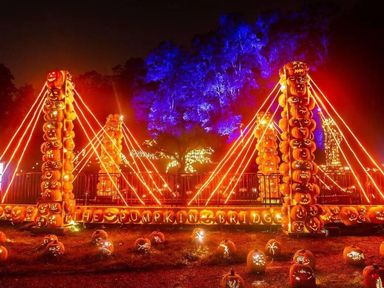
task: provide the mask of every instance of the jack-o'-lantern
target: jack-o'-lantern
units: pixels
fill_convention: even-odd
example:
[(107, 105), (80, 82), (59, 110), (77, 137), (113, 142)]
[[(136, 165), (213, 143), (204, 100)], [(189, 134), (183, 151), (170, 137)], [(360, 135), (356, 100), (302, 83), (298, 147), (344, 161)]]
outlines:
[(156, 245), (160, 245), (165, 243), (165, 237), (164, 233), (163, 233), (159, 231), (153, 231), (149, 236), (150, 241), (151, 239), (151, 243), (154, 247)]
[(25, 220), (28, 221), (34, 221), (37, 213), (37, 210), (35, 206), (27, 206), (26, 211), (26, 216)]
[(40, 203), (42, 204), (38, 204), (38, 213), (41, 215), (48, 215), (49, 211), (49, 204), (47, 203)]
[(264, 273), (266, 269), (266, 258), (265, 254), (261, 251), (257, 249), (254, 249), (250, 251), (247, 256), (247, 267), (250, 272), (255, 273)]
[(378, 206), (376, 207), (372, 207), (369, 209), (367, 214), (369, 219), (371, 223), (378, 224), (383, 224), (384, 222), (384, 207), (382, 206)]
[(293, 220), (302, 220), (306, 218), (307, 214), (307, 212), (303, 205), (296, 205), (291, 208), (291, 210), (290, 215)]
[(309, 208), (308, 215), (312, 217), (317, 217), (323, 214), (323, 210), (321, 206), (317, 204), (313, 204), (315, 205), (310, 205)]
[(8, 258), (8, 251), (6, 247), (0, 245), (0, 262), (5, 262)]
[(290, 287), (295, 288), (316, 288), (316, 281), (315, 274), (313, 270), (310, 266), (296, 263), (295, 263), (291, 265), (289, 272), (289, 279)]
[(200, 228), (195, 228), (192, 232), (191, 239), (194, 244), (196, 249), (200, 249), (202, 248), (205, 241), (206, 233), (204, 229)]
[(35, 223), (37, 227), (46, 227), (48, 224), (48, 217), (44, 215), (40, 216), (40, 215), (35, 218)]
[(63, 243), (59, 241), (55, 240), (51, 242), (46, 246), (46, 247), (43, 255), (47, 257), (56, 258), (61, 257), (65, 252), (65, 248)]
[(304, 205), (309, 205), (313, 203), (313, 198), (310, 193), (295, 193), (293, 198), (295, 202), (293, 203)]
[(305, 224), (306, 229), (311, 232), (319, 232), (322, 228), (322, 224), (321, 220), (317, 217), (310, 217), (306, 219)]
[(292, 177), (293, 181), (300, 183), (308, 183), (311, 179), (312, 175), (310, 171), (306, 170), (294, 170), (292, 174)]
[(114, 250), (114, 246), (112, 242), (106, 239), (103, 239), (99, 241), (97, 245), (100, 255), (105, 256), (110, 256), (113, 254)]
[(313, 193), (314, 189), (314, 184), (308, 183), (294, 183), (292, 186), (292, 192), (295, 193)]
[(268, 225), (272, 224), (273, 220), (271, 211), (267, 210), (263, 210), (261, 214), (262, 218), (261, 219), (263, 224)]
[(309, 149), (305, 148), (295, 148), (297, 149), (293, 149), (292, 155), (294, 160), (309, 160), (313, 161), (314, 157), (312, 153), (311, 153)]
[(50, 216), (49, 214), (47, 221), (48, 221), (47, 224), (49, 227), (58, 227), (63, 225), (63, 219), (61, 215), (59, 214), (51, 214)]
[(364, 287), (369, 288), (375, 288), (384, 287), (384, 267), (376, 264), (373, 264), (373, 265), (365, 267), (362, 273), (363, 277), (363, 281)]
[(225, 258), (230, 258), (236, 253), (237, 249), (235, 244), (233, 241), (226, 239), (224, 240), (222, 240), (217, 248), (217, 254), (222, 257)]
[(310, 135), (310, 130), (306, 127), (293, 127), (291, 133), (293, 137), (297, 139), (301, 139), (308, 138)]
[(315, 259), (314, 254), (310, 251), (305, 249), (301, 249), (296, 251), (293, 257), (293, 262), (298, 264), (307, 265), (311, 267), (313, 269), (315, 269)]
[(358, 216), (357, 224), (358, 223), (360, 224), (369, 222), (369, 220), (367, 214), (367, 207), (365, 206), (358, 206), (357, 210), (359, 215)]
[(356, 208), (352, 207), (342, 207), (340, 211), (339, 216), (342, 221), (344, 225), (348, 226), (352, 225), (357, 224), (358, 219), (358, 215), (359, 216), (357, 211)]
[(229, 211), (228, 211), (227, 215), (228, 223), (231, 224), (237, 224), (238, 222), (238, 215), (237, 211), (231, 210)]
[(260, 224), (261, 222), (261, 216), (259, 211), (250, 211), (250, 224)]
[(363, 250), (358, 247), (354, 245), (352, 245), (344, 248), (343, 253), (343, 258), (346, 264), (348, 264), (358, 266), (364, 265), (365, 260), (365, 256)]
[(26, 216), (26, 211), (25, 207), (18, 206), (14, 206), (12, 210), (12, 222), (15, 223), (20, 223), (24, 221)]
[(55, 88), (60, 89), (64, 84), (65, 76), (65, 72), (60, 70), (54, 70), (56, 71), (49, 72), (47, 76), (47, 84), (50, 89)]
[(44, 247), (45, 247), (50, 243), (54, 241), (59, 241), (58, 237), (56, 235), (52, 234), (47, 234), (49, 235), (44, 236), (41, 246)]
[(139, 238), (135, 240), (134, 247), (137, 252), (142, 254), (146, 254), (150, 253), (151, 247), (151, 242), (149, 239), (145, 238)]
[(49, 205), (49, 209), (51, 213), (60, 213), (62, 211), (61, 208), (61, 204), (59, 203), (50, 203)]
[(275, 239), (270, 239), (267, 243), (265, 247), (265, 253), (266, 255), (274, 258), (280, 256), (281, 252), (282, 246), (281, 242), (280, 242)]
[(95, 209), (93, 212), (92, 218), (92, 222), (97, 223), (99, 223), (103, 222), (104, 216), (103, 218), (103, 213), (104, 213), (103, 209)]
[(107, 240), (108, 238), (108, 234), (105, 230), (99, 229), (95, 231), (94, 231), (91, 237), (91, 243), (97, 245), (102, 240)]
[(305, 228), (304, 221), (292, 221), (291, 228), (293, 233), (300, 233), (304, 232)]
[(231, 271), (223, 276), (220, 284), (220, 288), (243, 288), (245, 287), (245, 283), (243, 279), (239, 274), (235, 273), (233, 269), (231, 269)]
[(153, 218), (153, 214), (151, 210), (144, 210), (143, 212), (142, 210), (141, 217), (141, 223), (146, 224), (152, 223)]
[(139, 210), (130, 210), (129, 216), (130, 218), (130, 222), (133, 223), (138, 223), (140, 222), (142, 218), (141, 214)]
[(292, 105), (290, 108), (290, 112), (292, 116), (292, 117), (297, 118), (308, 118), (311, 116), (311, 112), (308, 108), (308, 107), (301, 105)]

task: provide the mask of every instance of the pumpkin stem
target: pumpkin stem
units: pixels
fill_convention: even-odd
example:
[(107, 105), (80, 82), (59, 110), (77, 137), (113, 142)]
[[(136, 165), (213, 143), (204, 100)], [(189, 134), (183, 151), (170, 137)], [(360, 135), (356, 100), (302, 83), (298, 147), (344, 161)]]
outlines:
[(231, 276), (234, 276), (235, 274), (235, 272), (233, 268), (231, 268), (230, 273)]

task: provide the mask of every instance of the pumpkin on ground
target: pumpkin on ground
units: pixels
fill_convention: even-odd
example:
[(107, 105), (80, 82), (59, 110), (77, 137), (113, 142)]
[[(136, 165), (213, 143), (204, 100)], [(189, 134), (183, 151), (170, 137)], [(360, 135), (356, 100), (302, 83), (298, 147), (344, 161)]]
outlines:
[(243, 288), (245, 287), (245, 283), (242, 277), (238, 274), (232, 269), (231, 270), (231, 271), (223, 276), (220, 284), (220, 288)]

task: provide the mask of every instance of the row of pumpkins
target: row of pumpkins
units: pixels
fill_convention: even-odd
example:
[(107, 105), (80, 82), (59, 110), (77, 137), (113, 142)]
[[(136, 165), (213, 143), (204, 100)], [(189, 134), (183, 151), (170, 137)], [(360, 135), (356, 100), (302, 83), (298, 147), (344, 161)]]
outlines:
[[(290, 267), (289, 274), (289, 282), (291, 287), (296, 288), (309, 288), (316, 287), (315, 266), (315, 258), (312, 252), (304, 249), (297, 250), (293, 257), (293, 263)], [(265, 273), (267, 262), (267, 257), (277, 258), (281, 255), (282, 245), (277, 239), (272, 239), (267, 242), (264, 251), (257, 249), (252, 249), (247, 255), (246, 263), (249, 272), (258, 274)], [(47, 258), (56, 259), (64, 255), (65, 251), (64, 243), (60, 242), (57, 236), (53, 234), (50, 234), (45, 236), (37, 250), (42, 251), (41, 255)], [(365, 288), (374, 288), (383, 287), (384, 271), (384, 267), (374, 264), (364, 268), (363, 273), (363, 280)], [(137, 238), (134, 244), (135, 251), (142, 254), (146, 254), (150, 253), (152, 246), (157, 246), (165, 243), (165, 236), (162, 232), (154, 231), (146, 238)], [(104, 230), (99, 229), (93, 232), (90, 242), (98, 248), (100, 255), (105, 256), (111, 256), (114, 251), (114, 247), (113, 242), (109, 240), (108, 233)], [(346, 264), (361, 266), (365, 264), (365, 256), (363, 250), (356, 246), (352, 245), (344, 248), (343, 253), (343, 258)], [(225, 274), (222, 279), (220, 285), (221, 288), (240, 288), (245, 287), (245, 283), (241, 276), (232, 269), (229, 273)], [(226, 239), (220, 242), (217, 248), (217, 253), (224, 258), (230, 258), (235, 254), (237, 249), (234, 242)], [(0, 231), (0, 263), (5, 262), (8, 258), (8, 250), (3, 245), (10, 241), (2, 231)], [(200, 228), (195, 228), (192, 234), (192, 241), (195, 242), (196, 248), (199, 249), (204, 241), (205, 234), (204, 230)], [(384, 241), (380, 246), (379, 252), (381, 256), (384, 256)]]

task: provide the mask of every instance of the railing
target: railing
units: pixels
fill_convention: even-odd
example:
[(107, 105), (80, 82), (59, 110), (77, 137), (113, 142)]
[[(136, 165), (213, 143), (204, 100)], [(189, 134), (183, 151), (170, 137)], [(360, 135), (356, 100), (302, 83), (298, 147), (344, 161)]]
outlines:
[[(271, 183), (282, 177), (278, 174), (267, 176), (262, 174), (252, 173), (246, 173), (238, 179), (234, 176), (233, 181), (238, 180), (236, 187), (225, 193), (226, 186), (222, 184), (217, 190), (221, 178), (217, 177), (202, 191), (192, 204), (194, 206), (203, 206), (214, 190), (215, 192), (208, 205), (221, 206), (225, 205), (238, 206), (268, 206), (281, 205), (282, 201), (279, 186), (272, 188)], [(164, 186), (159, 176), (155, 174), (141, 173), (142, 178), (148, 183), (149, 187), (158, 198), (163, 205), (178, 206), (185, 206), (192, 197), (210, 175), (206, 173), (184, 174), (162, 174), (170, 189)], [(329, 175), (342, 187), (348, 188), (342, 190), (328, 181), (324, 176), (317, 181), (321, 188), (321, 192), (317, 199), (320, 204), (361, 204), (362, 200), (360, 194), (353, 185), (353, 177), (348, 173), (336, 175)], [(34, 204), (40, 197), (41, 172), (32, 172), (17, 174), (6, 199), (6, 203), (17, 203)], [(95, 204), (99, 205), (108, 204), (123, 205), (121, 199), (97, 195), (97, 185), (99, 177), (98, 173), (81, 173), (74, 182), (74, 193), (78, 204), (89, 205)], [(124, 175), (147, 205), (157, 205), (150, 194), (133, 173), (125, 172)], [(133, 191), (120, 175), (116, 175), (119, 191), (129, 205), (137, 205), (139, 202)], [(368, 180), (366, 186), (371, 198), (377, 199)], [(9, 180), (5, 174), (2, 185), (1, 194), (2, 196)], [(263, 186), (265, 197), (260, 197), (260, 182)], [(233, 193), (227, 202), (228, 193)], [(228, 175), (229, 179), (235, 175)], [(380, 177), (380, 184), (384, 183)], [(223, 182), (228, 185), (228, 180)]]

